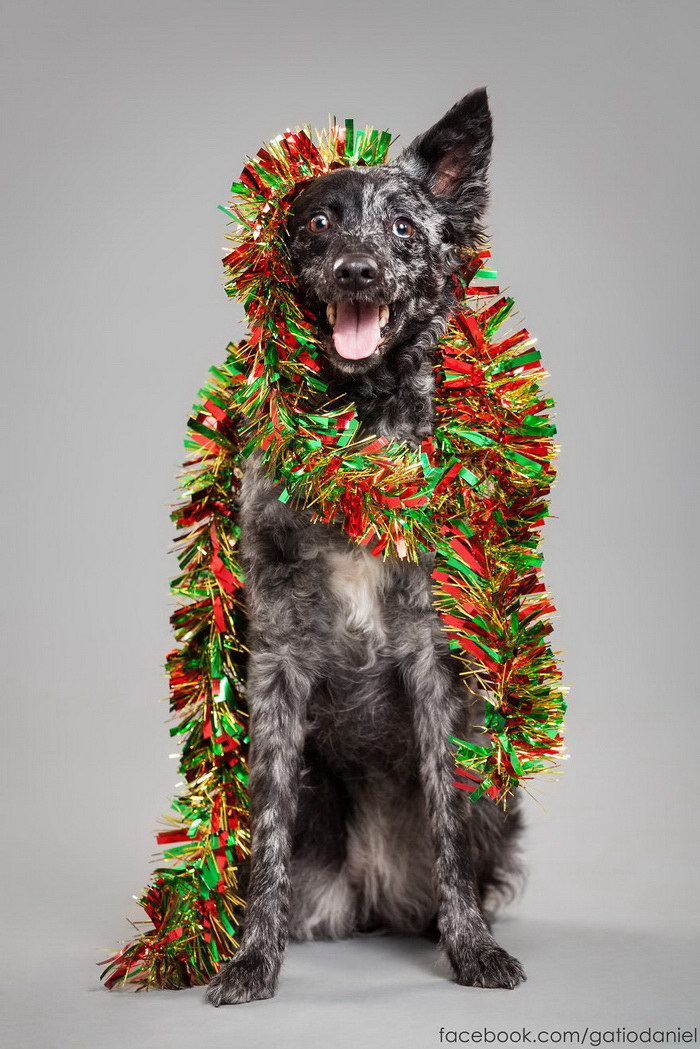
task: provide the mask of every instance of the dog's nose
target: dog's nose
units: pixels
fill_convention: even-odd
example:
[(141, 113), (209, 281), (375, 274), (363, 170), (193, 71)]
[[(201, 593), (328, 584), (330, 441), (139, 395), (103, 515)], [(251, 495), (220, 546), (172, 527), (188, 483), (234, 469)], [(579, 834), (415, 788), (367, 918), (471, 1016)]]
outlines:
[(379, 271), (378, 265), (369, 255), (357, 253), (343, 255), (334, 265), (334, 275), (338, 285), (345, 290), (359, 291), (370, 287), (376, 281)]

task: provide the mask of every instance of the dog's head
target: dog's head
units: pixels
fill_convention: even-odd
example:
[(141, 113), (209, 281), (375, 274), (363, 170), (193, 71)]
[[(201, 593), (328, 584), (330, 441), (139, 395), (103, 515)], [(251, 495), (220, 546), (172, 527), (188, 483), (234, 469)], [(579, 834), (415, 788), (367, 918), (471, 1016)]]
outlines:
[(391, 166), (340, 168), (313, 181), (294, 201), (287, 231), (292, 262), (303, 304), (316, 315), (330, 362), (338, 369), (349, 374), (369, 371), (395, 347), (416, 340), (423, 332), (440, 329), (452, 302), (448, 279), (458, 264), (454, 248), (477, 245), (482, 234), (480, 220), (487, 201), (486, 177), (492, 142), (491, 121), (485, 88), (466, 96), (429, 130), (415, 139)]

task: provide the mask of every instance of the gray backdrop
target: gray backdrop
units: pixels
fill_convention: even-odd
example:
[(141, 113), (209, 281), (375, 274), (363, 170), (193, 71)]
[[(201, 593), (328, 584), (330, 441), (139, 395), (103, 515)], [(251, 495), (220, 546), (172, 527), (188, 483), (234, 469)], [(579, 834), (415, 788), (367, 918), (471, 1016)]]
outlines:
[[(697, 431), (698, 5), (694, 2), (371, 2), (71, 2), (6, 4), (2, 81), (7, 110), (4, 270), (5, 441), (2, 468), (9, 531), (3, 544), (5, 855), (3, 881), (8, 1047), (194, 1046), (199, 1044), (438, 1046), (440, 1028), (690, 1025), (697, 964), (690, 936), (698, 924), (697, 887)], [(565, 776), (538, 783), (528, 810), (529, 886), (498, 934), (524, 961), (530, 981), (514, 993), (459, 989), (437, 973), (430, 945), (394, 938), (292, 948), (277, 1000), (216, 1011), (203, 1007), (200, 993), (109, 994), (97, 986), (95, 963), (130, 933), (125, 917), (141, 917), (131, 898), (147, 883), (154, 829), (173, 792), (177, 774), (165, 723), (163, 656), (170, 645), (168, 582), (175, 570), (168, 516), (189, 408), (210, 366), (239, 331), (240, 313), (221, 291), (220, 261), (225, 219), (215, 208), (260, 142), (299, 122), (323, 127), (329, 114), (391, 129), (406, 144), (470, 88), (489, 87), (495, 127), (491, 220), (495, 262), (540, 343), (551, 375), (563, 451), (546, 543), (546, 576), (559, 608), (555, 638), (572, 691)]]

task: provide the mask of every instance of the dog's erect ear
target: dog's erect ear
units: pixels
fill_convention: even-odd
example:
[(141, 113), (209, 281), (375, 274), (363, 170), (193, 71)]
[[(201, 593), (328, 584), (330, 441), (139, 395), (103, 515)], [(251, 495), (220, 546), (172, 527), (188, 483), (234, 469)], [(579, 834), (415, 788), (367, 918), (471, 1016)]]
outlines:
[(452, 107), (435, 125), (415, 139), (398, 158), (398, 165), (418, 179), (437, 197), (443, 199), (454, 222), (459, 239), (479, 236), (479, 219), (487, 203), (488, 195), (486, 179), (492, 144), (492, 125), (486, 89), (480, 88), (467, 95)]

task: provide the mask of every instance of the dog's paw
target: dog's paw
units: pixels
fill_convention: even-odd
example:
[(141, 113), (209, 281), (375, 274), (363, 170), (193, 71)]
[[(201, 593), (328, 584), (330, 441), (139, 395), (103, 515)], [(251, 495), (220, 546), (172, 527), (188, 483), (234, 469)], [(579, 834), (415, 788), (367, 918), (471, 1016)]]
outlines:
[(470, 951), (461, 953), (457, 958), (454, 953), (449, 952), (457, 983), (461, 985), (485, 988), (495, 988), (512, 989), (527, 979), (526, 975), (520, 962), (509, 954), (491, 938), (471, 947)]
[(218, 974), (211, 980), (206, 991), (206, 1000), (215, 1007), (271, 998), (275, 994), (279, 967), (272, 965), (259, 955), (248, 955), (244, 956), (239, 954), (232, 960), (224, 965)]

